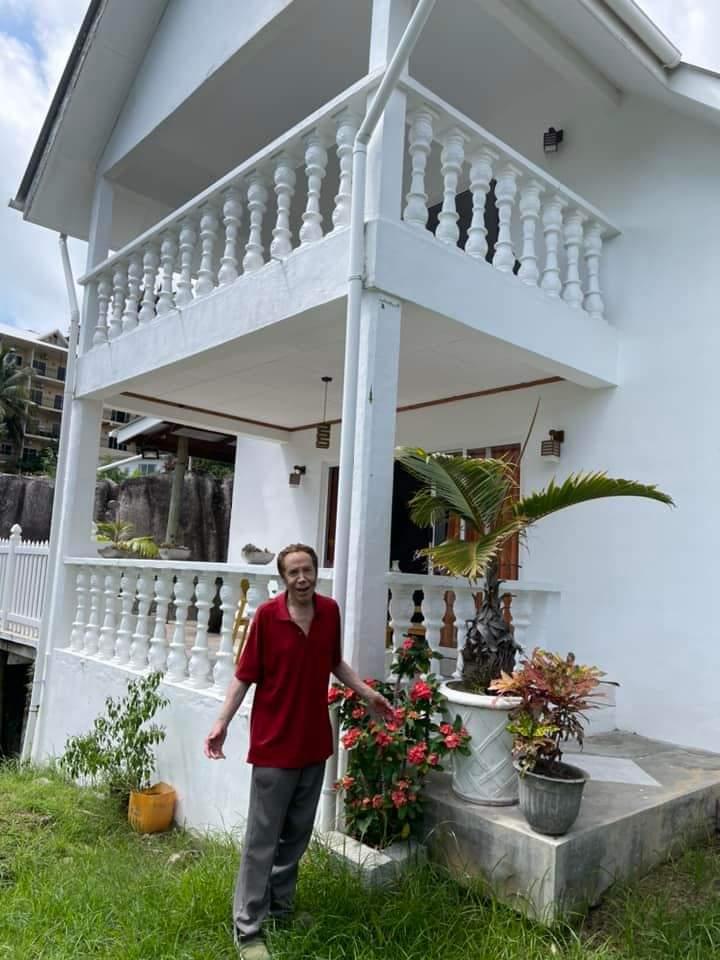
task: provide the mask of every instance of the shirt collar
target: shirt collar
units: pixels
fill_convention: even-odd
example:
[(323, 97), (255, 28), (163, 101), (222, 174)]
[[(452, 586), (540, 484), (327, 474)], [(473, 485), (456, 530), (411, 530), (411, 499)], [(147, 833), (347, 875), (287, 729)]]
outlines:
[[(278, 606), (278, 619), (283, 620), (292, 621), (292, 618), (289, 613), (287, 602), (287, 591), (278, 594), (277, 598)], [(313, 593), (313, 616), (317, 617), (319, 612), (316, 598), (317, 594)]]

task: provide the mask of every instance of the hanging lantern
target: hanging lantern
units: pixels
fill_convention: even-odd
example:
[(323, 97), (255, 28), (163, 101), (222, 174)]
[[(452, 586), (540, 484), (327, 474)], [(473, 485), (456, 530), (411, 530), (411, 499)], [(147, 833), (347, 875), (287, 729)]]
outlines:
[(327, 420), (327, 406), (328, 386), (333, 377), (325, 376), (321, 378), (324, 385), (323, 420), (316, 428), (316, 439), (315, 446), (319, 449), (329, 449), (331, 436), (331, 425)]

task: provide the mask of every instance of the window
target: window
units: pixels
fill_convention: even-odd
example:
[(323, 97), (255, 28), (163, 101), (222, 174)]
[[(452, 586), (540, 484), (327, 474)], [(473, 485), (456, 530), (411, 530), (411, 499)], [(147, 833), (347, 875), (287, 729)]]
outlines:
[(30, 391), (30, 398), (33, 404), (42, 405), (43, 401), (43, 395), (41, 390), (34, 389)]
[(34, 360), (32, 365), (34, 370), (40, 375), (45, 376), (46, 374), (46, 365), (45, 361), (39, 360)]
[(63, 399), (64, 399), (62, 395), (56, 395), (54, 398), (54, 409), (59, 410), (63, 410)]
[(0, 455), (5, 456), (10, 456), (13, 452), (13, 448), (12, 444), (6, 443), (0, 443)]
[(21, 355), (19, 354), (14, 354), (14, 361), (16, 366), (22, 366), (23, 364), (23, 359)]
[(59, 366), (57, 370), (57, 379), (65, 381), (66, 377), (66, 366)]

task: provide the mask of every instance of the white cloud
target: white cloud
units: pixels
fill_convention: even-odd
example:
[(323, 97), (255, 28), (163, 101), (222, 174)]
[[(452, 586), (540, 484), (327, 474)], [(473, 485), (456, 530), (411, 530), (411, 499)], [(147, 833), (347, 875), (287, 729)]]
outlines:
[[(0, 102), (0, 252), (0, 321), (42, 331), (67, 325), (68, 307), (56, 235), (47, 230), (24, 222), (21, 214), (6, 207), (7, 201), (15, 195), (85, 11), (86, 0), (0, 0), (0, 88), (3, 92)], [(72, 243), (71, 252), (76, 269), (84, 267), (84, 244)]]

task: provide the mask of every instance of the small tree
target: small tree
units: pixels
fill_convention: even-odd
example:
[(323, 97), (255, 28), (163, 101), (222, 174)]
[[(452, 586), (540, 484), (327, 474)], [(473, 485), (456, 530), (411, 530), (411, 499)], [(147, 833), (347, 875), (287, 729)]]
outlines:
[(11, 348), (5, 349), (0, 344), (0, 437), (6, 437), (18, 447), (22, 447), (29, 396), (28, 389), (30, 373), (28, 368), (17, 363), (18, 354)]

